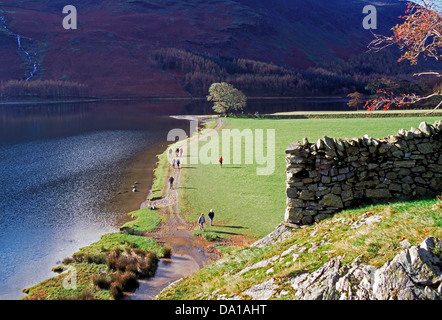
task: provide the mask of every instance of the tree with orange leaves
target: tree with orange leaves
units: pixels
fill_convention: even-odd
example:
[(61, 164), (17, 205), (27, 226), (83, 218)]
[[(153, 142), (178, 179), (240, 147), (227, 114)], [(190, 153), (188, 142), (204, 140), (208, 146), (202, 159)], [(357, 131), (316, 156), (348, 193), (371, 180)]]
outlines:
[[(408, 60), (413, 65), (417, 64), (419, 57), (432, 58), (438, 61), (442, 61), (442, 9), (437, 5), (439, 0), (421, 0), (419, 4), (408, 2), (407, 9), (404, 16), (400, 17), (405, 21), (392, 28), (393, 35), (388, 37), (374, 34), (375, 38), (369, 45), (369, 49), (375, 51), (379, 51), (392, 45), (397, 45), (404, 52), (398, 61)], [(439, 88), (430, 94), (422, 97), (415, 94), (410, 94), (398, 96), (391, 92), (383, 90), (377, 93), (377, 99), (367, 101), (365, 108), (370, 111), (380, 109), (388, 110), (392, 106), (402, 107), (435, 97), (442, 97), (442, 90)], [(442, 77), (441, 73), (432, 71), (415, 74), (415, 76), (427, 75), (437, 77)], [(441, 100), (430, 113), (439, 108), (442, 104)]]

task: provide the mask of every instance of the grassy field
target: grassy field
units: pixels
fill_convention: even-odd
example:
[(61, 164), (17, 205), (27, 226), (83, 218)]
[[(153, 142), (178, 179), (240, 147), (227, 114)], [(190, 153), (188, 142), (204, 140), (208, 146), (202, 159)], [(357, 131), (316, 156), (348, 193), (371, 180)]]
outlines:
[[(406, 117), (402, 118), (308, 119), (292, 119), (284, 120), (262, 119), (227, 119), (223, 129), (231, 129), (235, 128), (240, 130), (251, 129), (253, 134), (258, 129), (274, 129), (276, 140), (274, 156), (275, 162), (275, 172), (271, 175), (256, 175), (256, 168), (262, 166), (255, 164), (225, 165), (221, 169), (218, 163), (207, 165), (186, 165), (182, 170), (182, 177), (180, 187), (180, 213), (189, 221), (196, 222), (199, 215), (203, 213), (207, 214), (210, 209), (214, 209), (215, 215), (214, 226), (208, 226), (203, 234), (212, 239), (229, 237), (233, 235), (245, 235), (255, 238), (260, 238), (271, 232), (283, 219), (286, 199), (285, 187), (285, 150), (289, 143), (302, 140), (306, 136), (312, 143), (324, 136), (339, 138), (361, 137), (366, 134), (376, 138), (381, 138), (395, 134), (402, 128), (409, 130), (412, 126), (417, 128), (422, 121), (432, 124), (440, 118), (434, 117)], [(240, 147), (243, 153), (246, 148), (245, 139), (243, 139)], [(200, 152), (204, 147), (205, 143), (199, 142)], [(235, 151), (231, 142), (231, 155)]]

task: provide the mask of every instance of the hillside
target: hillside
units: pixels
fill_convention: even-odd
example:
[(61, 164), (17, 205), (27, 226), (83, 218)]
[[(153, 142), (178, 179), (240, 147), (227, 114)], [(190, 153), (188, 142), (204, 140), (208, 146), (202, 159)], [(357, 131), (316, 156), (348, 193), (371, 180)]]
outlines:
[[(351, 57), (364, 51), (373, 35), (362, 27), (362, 8), (373, 1), (329, 1), (247, 0), (182, 0), (176, 1), (154, 0), (127, 0), (99, 1), (83, 0), (75, 3), (78, 13), (78, 30), (64, 30), (62, 26), (64, 1), (39, 0), (35, 1), (22, 1), (2, 0), (0, 4), (0, 15), (3, 19), (0, 30), (0, 81), (17, 80), (66, 80), (87, 85), (92, 96), (140, 96), (189, 97), (189, 90), (184, 83), (185, 73), (179, 70), (165, 70), (155, 58), (155, 54), (162, 49), (173, 48), (201, 54), (259, 61), (303, 70), (317, 65)], [(379, 32), (385, 32), (397, 22), (397, 17), (404, 12), (403, 4), (393, 0), (388, 0), (381, 4), (377, 3)]]
[(266, 300), (270, 299), (285, 300), (440, 300), (442, 287), (440, 282), (442, 257), (441, 252), (441, 201), (429, 200), (379, 205), (353, 210), (347, 210), (314, 225), (295, 228), (282, 223), (272, 233), (248, 247), (232, 252), (216, 262), (204, 268), (194, 275), (184, 278), (172, 284), (161, 292), (155, 299), (190, 300)]

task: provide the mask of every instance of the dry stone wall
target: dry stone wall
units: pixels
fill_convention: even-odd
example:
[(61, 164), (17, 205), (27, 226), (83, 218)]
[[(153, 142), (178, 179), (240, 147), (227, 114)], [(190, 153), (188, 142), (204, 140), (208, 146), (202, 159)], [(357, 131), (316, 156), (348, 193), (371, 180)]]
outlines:
[(344, 139), (337, 139), (326, 137), (320, 139), (315, 143), (310, 143), (306, 138), (301, 142), (292, 143), (286, 148), (287, 174), (287, 206), (285, 216), (285, 222), (300, 224), (311, 224), (331, 216), (342, 209), (355, 207), (363, 204), (394, 200), (419, 198), (427, 196), (434, 196), (442, 191), (442, 120), (438, 120), (432, 125), (422, 122), (417, 129), (412, 127), (409, 131), (402, 129), (395, 135), (380, 139), (375, 139), (366, 135), (362, 138)]

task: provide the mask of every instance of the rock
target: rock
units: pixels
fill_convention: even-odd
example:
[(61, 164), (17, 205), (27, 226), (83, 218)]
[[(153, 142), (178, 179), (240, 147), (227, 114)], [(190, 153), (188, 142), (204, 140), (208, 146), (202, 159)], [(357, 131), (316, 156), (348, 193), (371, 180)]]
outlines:
[(343, 142), (340, 138), (339, 140), (336, 140), (335, 145), (336, 143), (336, 148), (340, 151), (344, 151), (345, 149), (345, 147)]
[(324, 136), (323, 141), (324, 139), (325, 147), (326, 149), (335, 150), (335, 146), (333, 142), (333, 139), (330, 138), (326, 136)]
[(378, 152), (381, 154), (383, 154), (389, 151), (391, 147), (391, 145), (387, 143), (380, 143), (379, 147), (378, 148)]
[(424, 240), (420, 245), (406, 249), (398, 254), (393, 260), (389, 261), (380, 268), (363, 264), (358, 256), (350, 265), (342, 265), (343, 257), (339, 256), (331, 259), (317, 270), (311, 273), (304, 273), (286, 280), (294, 291), (295, 298), (302, 300), (410, 300), (437, 300), (442, 298), (442, 273), (440, 267), (442, 260), (441, 254), (436, 254), (434, 248), (442, 249), (442, 240), (431, 237)]
[(419, 129), (422, 133), (424, 137), (429, 137), (431, 134), (431, 129), (429, 125), (425, 122), (421, 122), (419, 126)]
[(334, 215), (325, 213), (321, 213), (319, 214), (314, 217), (314, 221), (317, 223), (319, 223), (321, 221), (332, 217)]
[(349, 190), (342, 191), (341, 196), (343, 202), (350, 201), (354, 199), (353, 193), (351, 189)]
[(303, 216), (303, 210), (300, 208), (291, 207), (287, 207), (286, 210), (285, 215), (285, 219), (284, 221), (292, 223), (299, 224)]
[(293, 156), (295, 157), (290, 157), (289, 160), (291, 164), (304, 164), (308, 162), (309, 161), (305, 158), (303, 157), (299, 157)]
[(304, 137), (302, 142), (302, 146), (305, 148), (308, 147), (309, 143), (308, 139), (305, 137)]
[(298, 150), (299, 146), (300, 146), (299, 142), (294, 142), (296, 143), (290, 143), (286, 149), (286, 151), (285, 149), (286, 154), (290, 154), (297, 150)]
[(407, 141), (412, 139), (416, 136), (415, 135), (413, 132), (409, 131), (405, 131), (405, 135), (404, 136), (405, 140), (407, 140)]
[(397, 160), (399, 161), (395, 161), (393, 166), (396, 168), (411, 168), (415, 167), (416, 161), (417, 160), (407, 160), (401, 161)]
[(367, 189), (365, 192), (367, 198), (388, 198), (393, 197), (388, 189)]
[(286, 223), (281, 223), (275, 228), (276, 229), (263, 238), (260, 239), (255, 242), (250, 246), (252, 247), (261, 248), (265, 248), (266, 246), (280, 242), (290, 237), (291, 234), (293, 229), (299, 228), (299, 226), (294, 225)]
[(391, 183), (389, 186), (389, 190), (395, 192), (401, 192), (402, 190), (402, 188), (401, 184), (395, 183)]
[(337, 300), (339, 297), (334, 287), (340, 276), (338, 272), (342, 261), (342, 257), (332, 259), (321, 267), (316, 271), (310, 274), (306, 273), (297, 276), (290, 280), (291, 288), (296, 291), (295, 298), (302, 300)]
[(376, 299), (383, 300), (393, 299), (402, 300), (433, 300), (440, 299), (440, 294), (432, 287), (437, 287), (442, 280), (442, 273), (437, 264), (440, 264), (441, 258), (433, 253), (431, 249), (437, 247), (441, 248), (441, 240), (433, 238), (428, 238), (419, 246), (412, 247), (403, 251), (395, 257), (392, 261), (388, 262), (381, 268), (376, 271), (373, 283), (373, 294)]
[(318, 139), (317, 143), (316, 141), (316, 146), (318, 150), (323, 150), (325, 147), (325, 145), (322, 139)]
[(310, 190), (302, 190), (299, 196), (300, 199), (307, 200), (315, 200), (315, 192)]
[(314, 220), (313, 216), (309, 215), (306, 215), (308, 216), (304, 216), (301, 220), (301, 223), (304, 225), (309, 225), (313, 223), (314, 221)]
[(243, 295), (251, 296), (252, 300), (267, 300), (273, 296), (276, 292), (275, 291), (277, 287), (274, 283), (275, 282), (273, 278), (270, 279), (262, 283), (255, 285), (248, 289), (241, 293)]
[(399, 243), (399, 246), (403, 249), (409, 249), (411, 246), (410, 241), (409, 243), (408, 239), (405, 239)]
[(417, 147), (420, 152), (424, 154), (434, 153), (434, 148), (432, 144), (430, 143), (420, 143), (422, 144), (417, 144)]
[(381, 221), (383, 217), (379, 215), (372, 215), (372, 213), (371, 212), (367, 212), (358, 217), (358, 220), (357, 220), (351, 224), (351, 228), (354, 229), (356, 229), (363, 225), (367, 225), (380, 222)]
[(325, 195), (319, 203), (320, 206), (326, 207), (343, 208), (344, 206), (341, 197), (338, 196), (330, 193), (330, 194)]
[(234, 276), (239, 276), (251, 270), (257, 269), (264, 268), (270, 265), (272, 265), (281, 257), (278, 255), (276, 256), (274, 256), (266, 260), (258, 262), (251, 266), (247, 267), (243, 269)]

